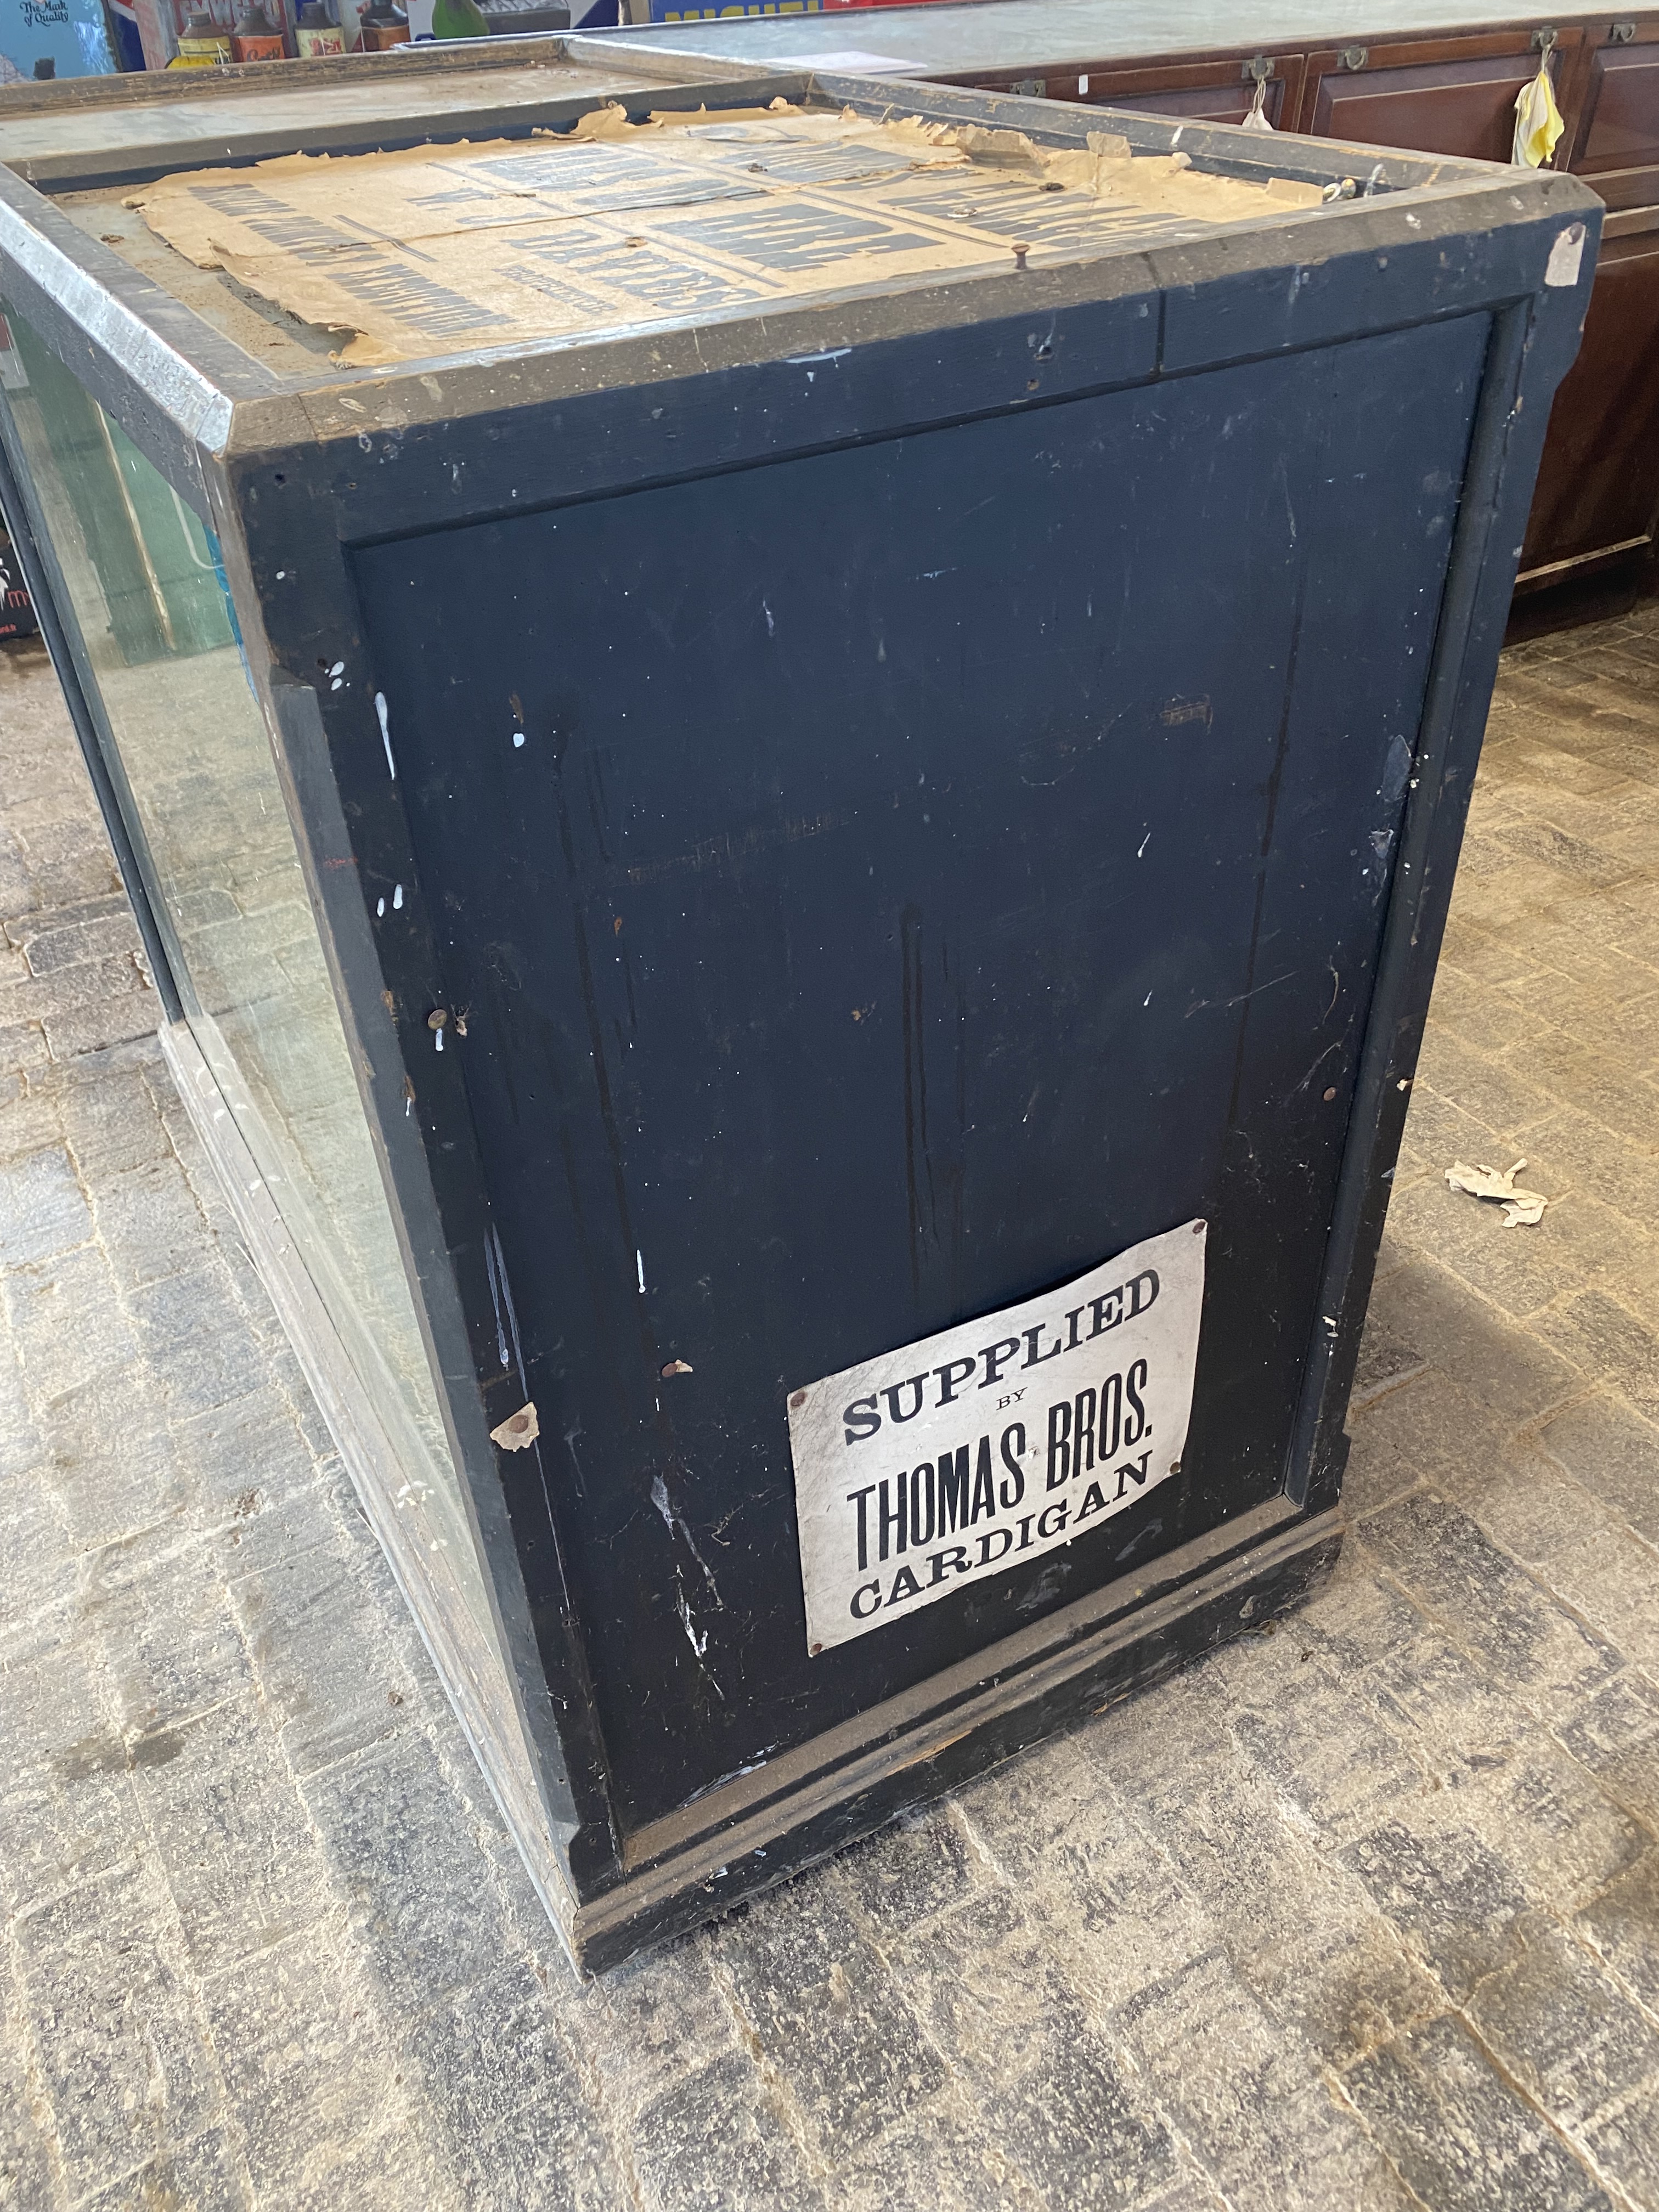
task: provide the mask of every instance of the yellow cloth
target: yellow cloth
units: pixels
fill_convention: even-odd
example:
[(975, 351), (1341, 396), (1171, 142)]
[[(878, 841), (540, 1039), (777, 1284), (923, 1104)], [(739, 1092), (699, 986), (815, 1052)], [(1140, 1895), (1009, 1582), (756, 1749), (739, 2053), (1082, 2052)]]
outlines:
[(1517, 119), (1514, 134), (1513, 164), (1537, 168), (1550, 160), (1565, 127), (1547, 65), (1541, 66), (1535, 78), (1522, 89), (1515, 103)]

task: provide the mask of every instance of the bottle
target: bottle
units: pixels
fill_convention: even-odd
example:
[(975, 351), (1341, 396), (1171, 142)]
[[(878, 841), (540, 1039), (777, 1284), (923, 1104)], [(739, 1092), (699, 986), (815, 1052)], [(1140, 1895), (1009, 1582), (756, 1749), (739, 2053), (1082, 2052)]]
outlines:
[(251, 4), (234, 23), (230, 40), (232, 58), (238, 63), (273, 60), (284, 58), (284, 41), (282, 31), (270, 22), (258, 0), (251, 0)]
[(371, 4), (359, 9), (362, 50), (369, 52), (382, 51), (410, 41), (410, 28), (406, 16), (392, 4), (392, 0), (371, 0)]
[(297, 18), (295, 33), (296, 56), (301, 58), (341, 54), (345, 51), (343, 31), (331, 21), (322, 0), (304, 0)]
[(433, 13), (433, 34), (435, 40), (484, 37), (490, 35), (487, 21), (477, 0), (435, 0)]
[(225, 66), (232, 59), (230, 34), (214, 21), (210, 15), (204, 9), (191, 15), (179, 36), (177, 54), (168, 64), (169, 68)]

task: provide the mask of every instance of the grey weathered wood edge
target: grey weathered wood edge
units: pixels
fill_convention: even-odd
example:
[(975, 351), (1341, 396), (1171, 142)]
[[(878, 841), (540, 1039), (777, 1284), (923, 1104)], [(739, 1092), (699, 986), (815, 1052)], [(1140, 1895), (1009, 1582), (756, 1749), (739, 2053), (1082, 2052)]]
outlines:
[[(1301, 1517), (1277, 1499), (1169, 1555), (1158, 1564), (1189, 1577), (1155, 1595), (1124, 1596), (1127, 1577), (1048, 1620), (981, 1652), (947, 1675), (867, 1711), (844, 1730), (861, 1734), (864, 1744), (751, 1815), (734, 1817), (629, 1876), (604, 1897), (577, 1907), (573, 1930), (582, 1971), (600, 1971), (639, 1950), (708, 1920), (728, 1895), (734, 1902), (788, 1878), (881, 1827), (896, 1811), (942, 1794), (1077, 1720), (1163, 1678), (1239, 1632), (1241, 1623), (1258, 1628), (1296, 1608), (1334, 1567), (1346, 1526), (1340, 1510)], [(939, 1709), (938, 1691), (959, 1674), (976, 1675), (981, 1686)], [(1056, 1629), (1091, 1611), (1098, 1621), (1056, 1646)], [(727, 1793), (717, 1793), (687, 1812), (718, 1808)], [(1238, 1548), (1216, 1561), (1229, 1536)]]

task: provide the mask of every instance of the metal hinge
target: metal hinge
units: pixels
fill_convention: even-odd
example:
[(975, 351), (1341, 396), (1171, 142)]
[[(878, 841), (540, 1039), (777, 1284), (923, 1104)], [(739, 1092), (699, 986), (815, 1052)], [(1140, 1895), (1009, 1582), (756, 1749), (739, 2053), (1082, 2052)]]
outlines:
[(1346, 71), (1358, 71), (1364, 68), (1368, 59), (1368, 48), (1359, 46), (1352, 46), (1342, 50), (1339, 57), (1340, 65)]

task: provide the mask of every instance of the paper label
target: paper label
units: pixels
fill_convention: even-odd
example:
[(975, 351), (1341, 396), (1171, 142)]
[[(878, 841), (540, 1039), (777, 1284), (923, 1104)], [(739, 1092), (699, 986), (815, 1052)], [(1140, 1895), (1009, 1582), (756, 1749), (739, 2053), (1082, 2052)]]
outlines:
[(788, 1407), (809, 1652), (815, 1656), (1088, 1533), (1179, 1472), (1190, 1414), (1204, 1284), (1206, 1224), (1198, 1219), (1137, 1245), (1065, 1286), (790, 1391)]
[(1583, 222), (1574, 222), (1559, 234), (1553, 244), (1545, 271), (1545, 285), (1553, 288), (1571, 288), (1578, 282), (1587, 229)]

